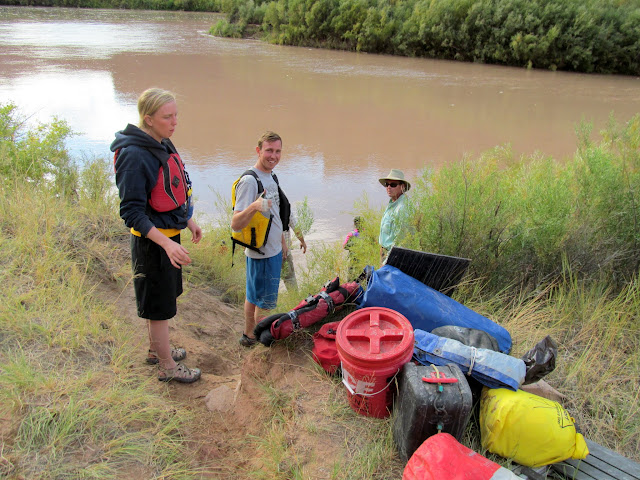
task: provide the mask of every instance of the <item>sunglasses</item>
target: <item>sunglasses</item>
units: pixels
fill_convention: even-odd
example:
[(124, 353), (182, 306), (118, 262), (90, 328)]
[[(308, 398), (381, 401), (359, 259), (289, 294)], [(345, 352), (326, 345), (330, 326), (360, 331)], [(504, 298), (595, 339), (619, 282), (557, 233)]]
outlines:
[(389, 187), (394, 188), (398, 186), (400, 184), (396, 182), (385, 182), (385, 187)]

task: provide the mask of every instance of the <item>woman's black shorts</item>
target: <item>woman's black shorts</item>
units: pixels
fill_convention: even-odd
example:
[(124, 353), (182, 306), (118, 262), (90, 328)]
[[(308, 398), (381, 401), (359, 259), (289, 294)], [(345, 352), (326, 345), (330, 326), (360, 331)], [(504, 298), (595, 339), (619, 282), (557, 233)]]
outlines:
[[(134, 275), (134, 286), (138, 315), (139, 317), (151, 320), (166, 320), (174, 317), (177, 312), (177, 298), (182, 292), (182, 270), (174, 267), (171, 263), (164, 249), (148, 238), (131, 235), (131, 243), (132, 263)], [(176, 235), (170, 239), (180, 244), (180, 235)]]

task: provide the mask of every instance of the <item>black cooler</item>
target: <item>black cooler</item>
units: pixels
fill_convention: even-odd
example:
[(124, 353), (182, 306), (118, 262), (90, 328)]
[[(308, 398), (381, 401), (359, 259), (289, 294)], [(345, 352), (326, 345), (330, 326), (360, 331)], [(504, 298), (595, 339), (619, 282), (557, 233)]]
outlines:
[(429, 437), (441, 431), (453, 435), (457, 440), (461, 439), (469, 420), (472, 407), (472, 394), (465, 376), (457, 365), (435, 366), (416, 365), (411, 362), (404, 365), (398, 380), (399, 391), (397, 400), (394, 406), (393, 436), (401, 458), (408, 460), (417, 448)]

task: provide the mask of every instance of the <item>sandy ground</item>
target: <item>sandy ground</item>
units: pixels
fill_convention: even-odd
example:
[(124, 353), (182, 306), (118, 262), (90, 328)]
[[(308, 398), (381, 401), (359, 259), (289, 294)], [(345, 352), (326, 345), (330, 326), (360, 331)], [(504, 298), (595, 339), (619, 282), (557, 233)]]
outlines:
[[(260, 344), (250, 349), (240, 346), (238, 340), (242, 332), (243, 318), (241, 309), (222, 302), (214, 289), (206, 291), (191, 289), (187, 285), (179, 301), (178, 315), (170, 324), (172, 345), (185, 347), (189, 355), (184, 362), (187, 366), (200, 368), (203, 373), (200, 381), (190, 385), (157, 382), (158, 391), (166, 389), (170, 398), (192, 412), (196, 420), (191, 427), (189, 438), (197, 452), (198, 464), (210, 471), (201, 478), (239, 479), (256, 477), (249, 472), (260, 470), (269, 460), (269, 447), (260, 443), (274, 430), (264, 425), (264, 420), (273, 417), (273, 406), (265, 392), (265, 385), (288, 398), (286, 409), (291, 409), (289, 421), (281, 428), (288, 451), (295, 452), (295, 464), (303, 466), (304, 479), (330, 479), (332, 463), (341, 456), (349, 440), (342, 424), (330, 418), (330, 396), (347, 402), (345, 393), (318, 368), (311, 356), (312, 341), (310, 335), (300, 335), (293, 348), (278, 342), (269, 348)], [(135, 315), (134, 291), (130, 286), (122, 290), (114, 282), (99, 290), (109, 303), (114, 303), (118, 313), (139, 326), (141, 347), (139, 361), (142, 366), (146, 353), (146, 332), (143, 321)], [(149, 375), (155, 375), (154, 367), (149, 365)]]

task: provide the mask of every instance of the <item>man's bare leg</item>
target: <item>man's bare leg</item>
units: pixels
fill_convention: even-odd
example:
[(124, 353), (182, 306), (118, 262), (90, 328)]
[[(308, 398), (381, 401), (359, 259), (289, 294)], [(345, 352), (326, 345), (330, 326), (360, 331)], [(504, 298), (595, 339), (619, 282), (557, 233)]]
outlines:
[(254, 339), (254, 330), (256, 323), (256, 315), (258, 310), (259, 310), (257, 306), (251, 303), (247, 300), (245, 300), (244, 307), (245, 325), (244, 334), (248, 337)]
[(271, 315), (271, 310), (267, 310), (256, 307), (254, 317), (255, 326), (256, 325), (264, 318), (270, 315)]

